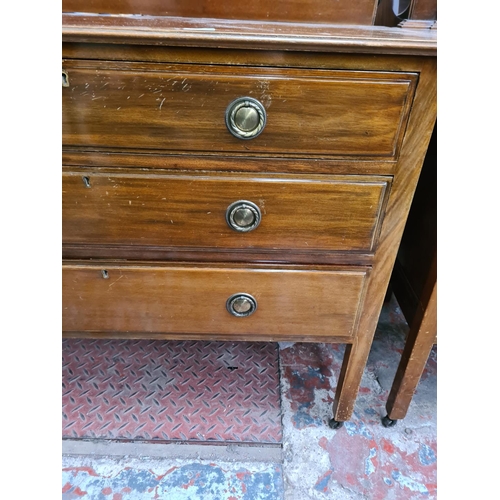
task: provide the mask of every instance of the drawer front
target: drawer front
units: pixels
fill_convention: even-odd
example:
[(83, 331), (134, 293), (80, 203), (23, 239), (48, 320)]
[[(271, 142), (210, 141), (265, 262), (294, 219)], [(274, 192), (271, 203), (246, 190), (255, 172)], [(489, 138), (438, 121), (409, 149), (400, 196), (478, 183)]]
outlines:
[[(338, 71), (158, 64), (69, 60), (62, 64), (67, 74), (68, 86), (63, 88), (63, 145), (93, 148), (113, 148), (135, 150), (151, 150), (286, 155), (295, 157), (315, 155), (331, 157), (393, 158), (397, 155), (404, 131), (417, 79), (416, 74), (396, 72)], [(252, 139), (243, 139), (233, 136), (226, 125), (226, 110), (231, 103), (241, 97), (255, 98), (262, 105), (266, 116), (265, 124), (260, 134)]]
[[(302, 179), (286, 176), (263, 177), (247, 175), (170, 175), (79, 170), (63, 173), (63, 244), (86, 245), (222, 249), (245, 251), (245, 249), (272, 250), (290, 249), (304, 251), (372, 252), (374, 248), (388, 193), (389, 178), (362, 176), (312, 176)], [(248, 217), (242, 222), (241, 215)]]
[[(63, 266), (63, 331), (68, 334), (86, 332), (128, 334), (139, 332), (147, 334), (210, 335), (214, 337), (227, 335), (246, 336), (250, 340), (255, 336), (278, 337), (348, 337), (354, 335), (366, 281), (367, 269), (304, 270), (275, 268), (198, 267), (138, 265), (81, 265), (69, 263)], [(248, 316), (235, 316), (228, 311), (228, 298), (247, 293), (256, 304), (254, 312)], [(239, 311), (244, 311), (244, 301), (234, 304), (241, 298), (235, 297), (229, 305)]]

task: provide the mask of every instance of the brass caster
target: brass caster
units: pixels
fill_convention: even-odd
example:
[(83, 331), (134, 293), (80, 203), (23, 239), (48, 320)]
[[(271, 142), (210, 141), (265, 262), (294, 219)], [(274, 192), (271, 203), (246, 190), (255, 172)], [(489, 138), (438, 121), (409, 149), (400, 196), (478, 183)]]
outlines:
[(330, 428), (335, 430), (341, 428), (344, 424), (344, 422), (342, 421), (336, 421), (336, 420), (332, 418), (329, 422), (328, 424)]
[(386, 416), (382, 418), (382, 423), (384, 427), (388, 428), (396, 426), (397, 420), (394, 420), (390, 419), (386, 414)]

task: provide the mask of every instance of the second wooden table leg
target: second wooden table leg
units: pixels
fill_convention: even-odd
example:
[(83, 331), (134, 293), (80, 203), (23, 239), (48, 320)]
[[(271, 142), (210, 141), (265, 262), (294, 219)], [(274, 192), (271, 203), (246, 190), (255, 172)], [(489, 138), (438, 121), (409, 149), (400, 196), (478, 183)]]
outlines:
[(405, 346), (386, 405), (388, 414), (383, 420), (384, 426), (389, 427), (395, 425), (396, 421), (405, 417), (409, 406), (426, 364), (431, 350), (436, 340), (437, 326), (437, 284), (435, 284), (425, 311), (420, 311), (416, 314), (409, 331)]

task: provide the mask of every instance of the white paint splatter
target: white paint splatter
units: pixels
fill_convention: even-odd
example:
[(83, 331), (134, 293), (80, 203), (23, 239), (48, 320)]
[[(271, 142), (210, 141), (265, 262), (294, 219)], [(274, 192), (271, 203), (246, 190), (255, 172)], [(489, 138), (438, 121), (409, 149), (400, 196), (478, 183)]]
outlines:
[(376, 448), (371, 448), (369, 452), (369, 456), (366, 458), (365, 463), (365, 473), (366, 475), (370, 475), (375, 472), (375, 467), (372, 461), (372, 459), (376, 457)]
[(408, 477), (403, 475), (400, 471), (396, 470), (392, 474), (392, 478), (400, 484), (403, 488), (405, 487), (415, 492), (419, 492), (425, 494), (429, 493), (427, 488), (423, 484), (416, 481)]

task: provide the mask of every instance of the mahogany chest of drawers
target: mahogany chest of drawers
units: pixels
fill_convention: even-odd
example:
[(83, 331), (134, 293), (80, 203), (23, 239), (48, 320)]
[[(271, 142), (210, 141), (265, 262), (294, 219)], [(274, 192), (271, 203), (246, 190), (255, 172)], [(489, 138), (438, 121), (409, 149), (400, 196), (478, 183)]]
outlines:
[(335, 397), (332, 428), (350, 417), (407, 215), (436, 115), (436, 88), (435, 33), (431, 31), (348, 26), (204, 19), (64, 14), (63, 27), (63, 331), (69, 337), (339, 342), (347, 345)]

